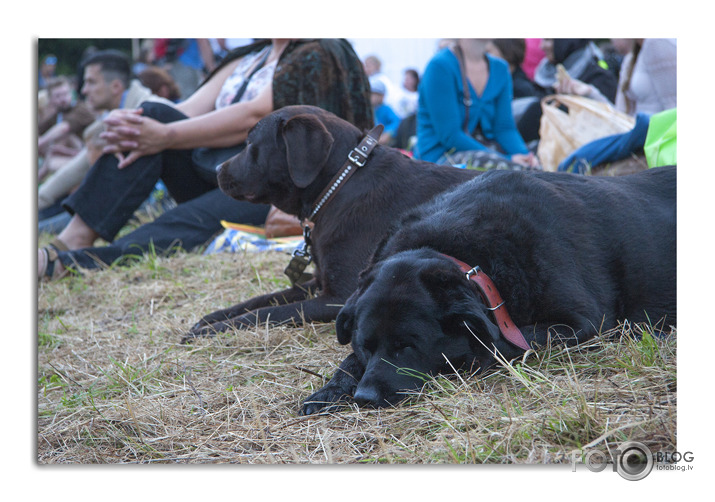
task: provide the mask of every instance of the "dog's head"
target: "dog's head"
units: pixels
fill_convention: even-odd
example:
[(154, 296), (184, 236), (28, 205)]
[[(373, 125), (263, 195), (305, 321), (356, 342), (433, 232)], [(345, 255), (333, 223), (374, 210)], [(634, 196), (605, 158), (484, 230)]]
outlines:
[(239, 200), (272, 204), (289, 213), (296, 214), (300, 207), (300, 198), (305, 189), (315, 182), (326, 168), (335, 144), (341, 142), (336, 140), (347, 134), (354, 138), (360, 137), (360, 131), (349, 123), (326, 111), (314, 106), (288, 106), (272, 113), (258, 122), (249, 132), (244, 150), (220, 166), (218, 177), (220, 188), (228, 195)]
[(491, 355), (484, 345), (501, 344), (499, 329), (491, 320), (475, 289), (456, 265), (447, 258), (432, 250), (420, 249), (399, 252), (372, 265), (361, 274), (359, 286), (340, 311), (336, 323), (337, 336), (341, 344), (352, 343), (353, 351), (366, 369), (353, 398), (360, 405), (384, 406), (395, 405), (405, 397), (405, 393), (423, 386), (425, 376), (460, 367), (475, 370), (491, 364)]

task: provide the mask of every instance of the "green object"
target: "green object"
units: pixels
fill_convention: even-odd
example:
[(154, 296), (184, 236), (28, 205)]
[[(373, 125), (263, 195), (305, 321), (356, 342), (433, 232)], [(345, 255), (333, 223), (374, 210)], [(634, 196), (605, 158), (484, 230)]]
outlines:
[(644, 147), (645, 156), (649, 167), (655, 167), (667, 165), (677, 165), (677, 109), (675, 108), (655, 114), (651, 116)]

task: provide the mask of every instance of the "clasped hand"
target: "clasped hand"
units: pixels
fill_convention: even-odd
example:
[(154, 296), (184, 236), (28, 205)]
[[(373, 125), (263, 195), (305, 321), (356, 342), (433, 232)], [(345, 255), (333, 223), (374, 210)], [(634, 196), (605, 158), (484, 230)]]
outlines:
[(103, 153), (115, 155), (119, 161), (118, 168), (126, 167), (142, 156), (158, 153), (166, 148), (166, 125), (150, 118), (142, 116), (143, 109), (120, 109), (114, 110), (107, 115), (103, 121), (105, 129), (99, 136), (108, 143), (103, 149)]
[(554, 86), (554, 90), (559, 94), (568, 94), (588, 97), (591, 93), (592, 89), (590, 85), (568, 76), (557, 81), (557, 82)]
[(523, 166), (531, 168), (539, 168), (540, 166), (538, 158), (532, 153), (530, 152), (527, 154), (515, 154), (511, 156), (511, 160)]

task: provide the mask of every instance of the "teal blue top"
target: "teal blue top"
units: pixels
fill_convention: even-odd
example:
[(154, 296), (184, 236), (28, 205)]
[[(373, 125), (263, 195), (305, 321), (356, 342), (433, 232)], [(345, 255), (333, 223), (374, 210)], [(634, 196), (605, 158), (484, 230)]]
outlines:
[[(463, 85), (458, 61), (454, 53), (448, 48), (437, 53), (428, 64), (419, 85), (419, 96), (417, 116), (417, 158), (435, 163), (446, 153), (454, 151), (484, 150), (488, 148), (463, 131), (462, 127), (465, 115), (465, 107), (463, 103)], [(474, 131), (479, 123), (483, 135), (488, 139), (496, 141), (509, 156), (516, 153), (529, 153), (526, 145), (518, 131), (513, 116), (511, 106), (513, 95), (511, 76), (506, 62), (487, 54), (487, 59), (489, 66), (489, 77), (482, 95), (478, 96), (470, 84), (469, 89), (472, 101), (469, 113), (469, 131)]]

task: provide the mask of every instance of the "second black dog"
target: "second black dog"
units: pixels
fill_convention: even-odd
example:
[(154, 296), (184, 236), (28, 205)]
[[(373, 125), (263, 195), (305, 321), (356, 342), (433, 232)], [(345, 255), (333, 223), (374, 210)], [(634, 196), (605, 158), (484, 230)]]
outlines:
[(664, 167), (622, 177), (595, 177), (555, 173), (490, 172), (461, 185), (408, 214), (380, 244), (368, 268), (361, 274), (359, 285), (337, 317), (336, 328), (340, 344), (352, 343), (353, 350), (327, 385), (307, 399), (301, 412), (313, 414), (339, 401), (351, 398), (360, 405), (384, 406), (397, 404), (407, 391), (418, 389), (423, 381), (417, 376), (460, 368), (482, 371), (495, 363), (495, 350), (508, 360), (555, 339), (576, 344), (617, 326), (620, 321), (676, 324), (676, 167)]

